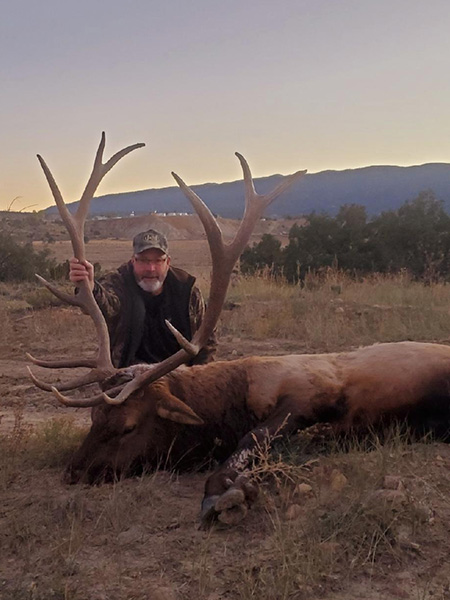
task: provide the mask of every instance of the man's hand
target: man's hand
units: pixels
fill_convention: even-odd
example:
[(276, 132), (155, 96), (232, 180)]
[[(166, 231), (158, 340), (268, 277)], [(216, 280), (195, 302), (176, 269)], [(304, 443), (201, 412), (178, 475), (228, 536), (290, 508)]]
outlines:
[(81, 262), (76, 258), (72, 258), (69, 262), (70, 267), (69, 274), (69, 278), (72, 283), (76, 285), (83, 281), (87, 281), (92, 291), (94, 284), (94, 268), (92, 264), (87, 261)]

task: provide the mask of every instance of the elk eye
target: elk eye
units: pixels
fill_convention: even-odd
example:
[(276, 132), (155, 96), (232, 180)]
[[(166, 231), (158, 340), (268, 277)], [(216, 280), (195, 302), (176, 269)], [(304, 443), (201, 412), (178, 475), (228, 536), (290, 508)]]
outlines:
[(129, 424), (131, 425), (126, 425), (123, 430), (123, 434), (125, 435), (130, 433), (136, 428), (136, 424)]

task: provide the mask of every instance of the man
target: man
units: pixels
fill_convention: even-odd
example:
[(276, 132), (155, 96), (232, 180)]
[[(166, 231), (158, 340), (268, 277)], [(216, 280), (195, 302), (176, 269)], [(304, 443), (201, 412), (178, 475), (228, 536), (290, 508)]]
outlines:
[[(205, 305), (201, 292), (195, 284), (195, 278), (184, 270), (171, 266), (167, 241), (164, 235), (152, 229), (136, 235), (133, 241), (133, 255), (130, 261), (99, 281), (95, 281), (93, 265), (89, 262), (81, 263), (75, 258), (71, 259), (69, 278), (76, 285), (83, 280), (87, 280), (93, 291), (94, 296), (107, 322), (111, 341), (111, 350), (113, 365), (119, 368), (142, 362), (149, 363), (159, 362), (178, 351), (180, 347), (165, 323), (167, 318), (189, 341), (200, 325), (205, 311)], [(202, 364), (213, 360), (216, 347), (216, 341), (214, 335), (190, 364)]]

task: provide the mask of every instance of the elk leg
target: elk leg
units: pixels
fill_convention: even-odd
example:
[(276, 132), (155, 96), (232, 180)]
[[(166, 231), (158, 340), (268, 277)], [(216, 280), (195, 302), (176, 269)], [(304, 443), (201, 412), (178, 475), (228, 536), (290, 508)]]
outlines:
[(208, 479), (205, 486), (205, 494), (202, 502), (201, 513), (201, 527), (207, 527), (217, 520), (228, 525), (234, 525), (243, 519), (247, 513), (248, 508), (252, 505), (258, 494), (257, 486), (251, 481), (249, 467), (255, 456), (255, 452), (258, 448), (267, 444), (275, 437), (288, 435), (301, 427), (303, 419), (297, 414), (289, 412), (285, 409), (276, 411), (269, 419), (251, 431), (242, 438), (236, 450)]

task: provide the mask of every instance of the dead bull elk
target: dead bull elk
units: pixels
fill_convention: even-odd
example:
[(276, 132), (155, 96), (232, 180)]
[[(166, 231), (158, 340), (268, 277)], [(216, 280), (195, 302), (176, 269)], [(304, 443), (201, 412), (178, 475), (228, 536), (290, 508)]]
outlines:
[[(175, 175), (176, 180), (193, 205), (204, 225), (211, 250), (213, 266), (210, 297), (203, 325), (190, 343), (174, 330), (182, 350), (158, 365), (137, 365), (119, 370), (113, 368), (108, 354), (109, 342), (102, 317), (87, 287), (74, 298), (63, 294), (44, 282), (59, 297), (84, 308), (94, 320), (100, 338), (98, 356), (95, 360), (42, 361), (31, 358), (34, 363), (46, 367), (83, 366), (92, 368), (84, 378), (53, 387), (32, 377), (40, 388), (52, 391), (60, 401), (69, 406), (93, 406), (91, 430), (66, 471), (67, 482), (93, 482), (138, 472), (143, 468), (163, 466), (187, 469), (212, 458), (222, 463), (206, 481), (201, 515), (205, 522), (218, 518), (225, 523), (235, 523), (242, 518), (256, 496), (256, 489), (245, 475), (255, 447), (276, 434), (288, 434), (316, 423), (331, 423), (338, 431), (369, 426), (395, 418), (405, 419), (414, 427), (424, 430), (429, 427), (442, 437), (450, 436), (450, 346), (409, 342), (380, 344), (345, 353), (272, 357), (251, 357), (191, 367), (179, 366), (202, 347), (218, 319), (234, 263), (248, 241), (252, 228), (268, 204), (303, 173), (296, 173), (270, 194), (261, 197), (255, 193), (247, 162), (238, 154), (243, 169), (246, 194), (246, 212), (236, 237), (230, 245), (224, 245), (219, 227), (201, 200)], [(97, 183), (88, 186), (73, 224), (49, 171), (41, 160), (63, 219), (71, 234), (75, 257), (84, 259), (82, 227), (88, 203), (106, 167), (101, 164), (103, 137), (92, 176)], [(77, 400), (67, 398), (60, 393), (95, 381), (110, 389), (89, 399)]]
[[(152, 365), (136, 365), (123, 369), (116, 369), (112, 364), (108, 329), (104, 318), (87, 283), (82, 281), (76, 295), (67, 294), (38, 276), (39, 280), (60, 299), (84, 310), (92, 319), (99, 339), (97, 357), (68, 360), (40, 360), (28, 355), (33, 364), (48, 368), (83, 367), (90, 369), (85, 375), (62, 384), (52, 385), (39, 380), (29, 371), (33, 381), (39, 388), (51, 392), (66, 406), (92, 406), (92, 429), (67, 470), (67, 479), (72, 482), (80, 480), (93, 481), (135, 471), (138, 466), (149, 464), (192, 462), (196, 457), (203, 461), (210, 450), (210, 441), (220, 434), (222, 428), (213, 396), (204, 416), (200, 416), (181, 399), (184, 393), (174, 393), (170, 383), (176, 375), (190, 371), (176, 368), (187, 362), (202, 349), (216, 326), (223, 304), (234, 265), (245, 247), (256, 224), (269, 204), (293, 184), (305, 171), (300, 171), (287, 177), (272, 192), (262, 195), (256, 193), (248, 164), (240, 154), (236, 153), (243, 171), (246, 203), (244, 216), (235, 237), (231, 243), (225, 244), (218, 224), (210, 211), (197, 195), (173, 172), (174, 178), (195, 209), (205, 230), (212, 258), (212, 270), (210, 294), (202, 324), (189, 342), (168, 321), (167, 324), (180, 345), (180, 351), (160, 363)], [(80, 200), (76, 214), (71, 215), (64, 202), (60, 191), (45, 161), (38, 155), (61, 217), (69, 233), (75, 257), (81, 262), (85, 260), (84, 227), (91, 199), (105, 174), (123, 157), (144, 144), (137, 144), (124, 148), (103, 164), (105, 137), (104, 132), (95, 158), (93, 170)], [(223, 405), (224, 428), (229, 427), (226, 423), (226, 414), (235, 420), (242, 411), (237, 400), (242, 390), (235, 390), (238, 395), (231, 403), (228, 389), (227, 374), (220, 376), (220, 368), (214, 376), (219, 378), (216, 393)], [(103, 391), (88, 399), (78, 400), (66, 397), (61, 392), (82, 387), (96, 382), (100, 384)], [(188, 444), (184, 450), (179, 449), (182, 436)], [(186, 438), (184, 428), (193, 425), (197, 428), (188, 427), (189, 432)], [(185, 461), (178, 460), (177, 455), (184, 455)], [(230, 452), (234, 449), (227, 443), (226, 450)], [(211, 438), (211, 425), (216, 434)]]

